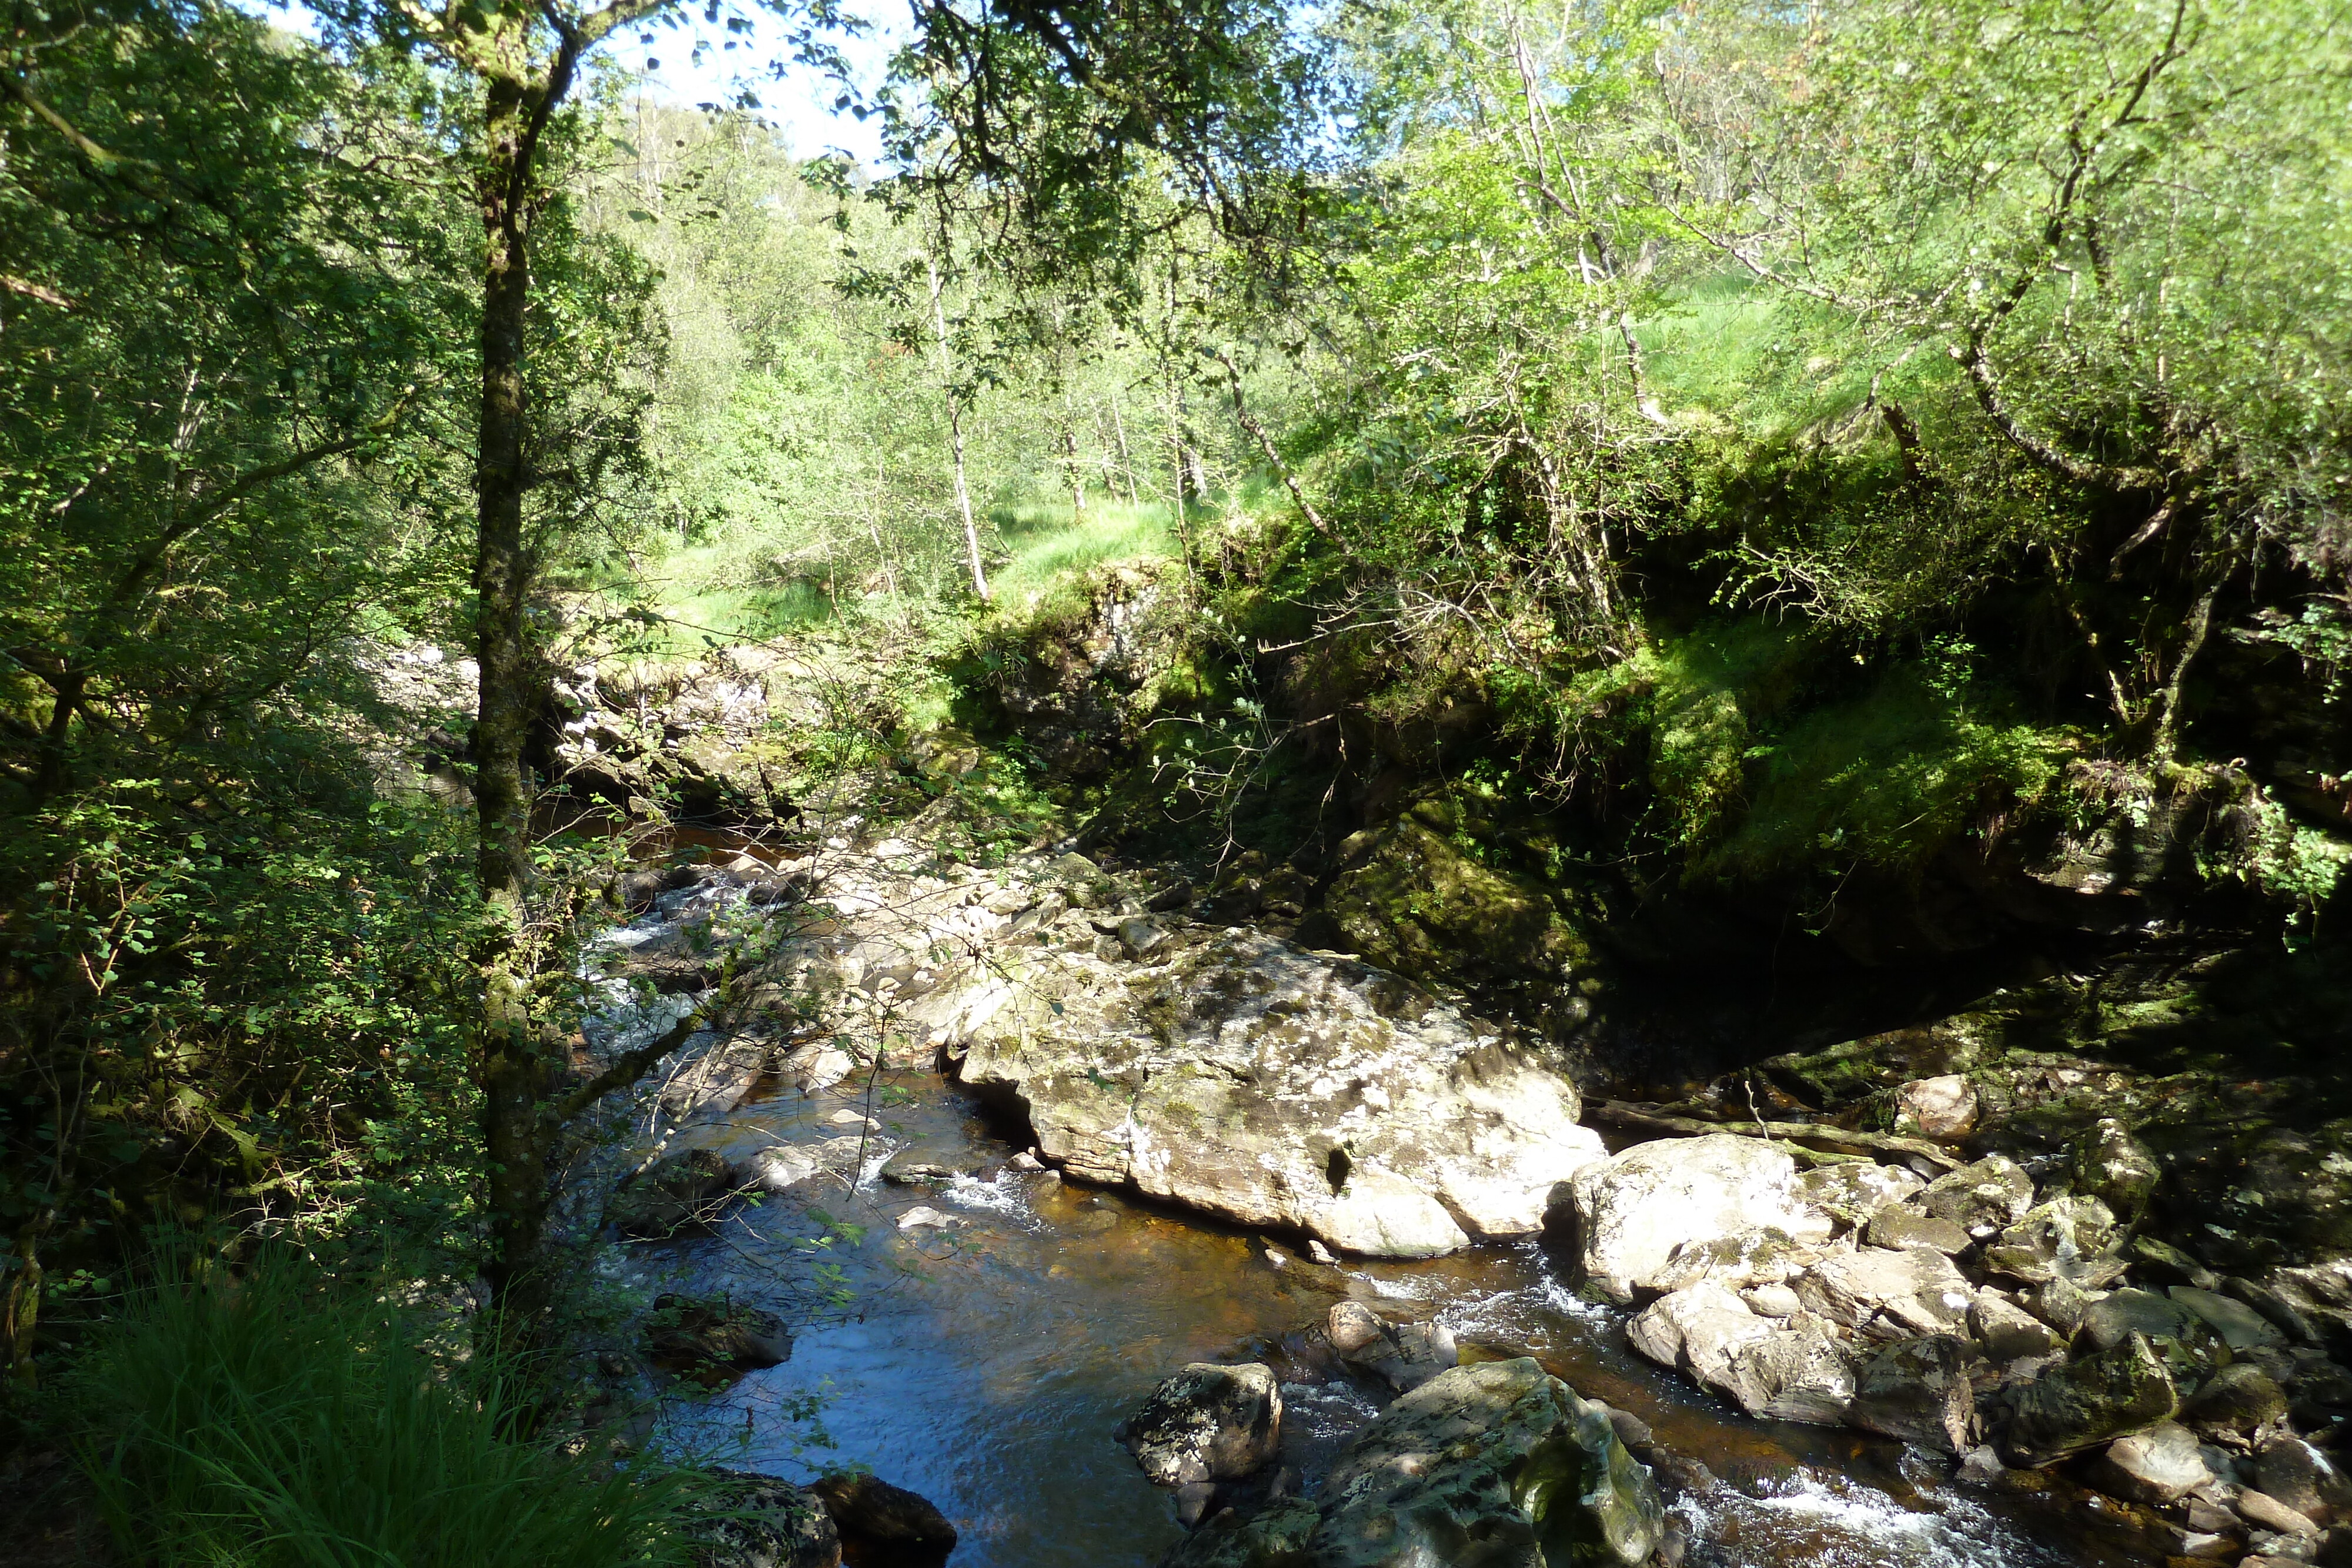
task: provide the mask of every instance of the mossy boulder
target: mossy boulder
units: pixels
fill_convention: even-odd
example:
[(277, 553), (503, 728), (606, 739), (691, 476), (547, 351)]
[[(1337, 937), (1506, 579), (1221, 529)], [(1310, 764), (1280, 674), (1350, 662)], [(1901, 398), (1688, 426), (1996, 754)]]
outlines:
[(1595, 968), (1595, 955), (1584, 934), (1564, 915), (1547, 885), (1525, 874), (1480, 863), (1454, 835), (1424, 820), (1425, 810), (1358, 835), (1342, 850), (1348, 864), (1325, 893), (1324, 908), (1349, 946), (1370, 961), (1420, 980), (1526, 985), (1546, 989), (1565, 988)]
[(1623, 1447), (1604, 1406), (1587, 1401), (1529, 1358), (1453, 1369), (1403, 1396), (1363, 1431), (1339, 1458), (1327, 1484), (1323, 1521), (1315, 1538), (1316, 1561), (1331, 1568), (1398, 1568), (1448, 1562), (1541, 1562), (1567, 1568), (1634, 1568), (1647, 1562), (1664, 1536), (1664, 1508), (1651, 1475)]
[(2105, 1350), (2053, 1369), (2015, 1393), (2011, 1416), (2000, 1443), (2003, 1459), (2014, 1466), (2040, 1467), (2172, 1418), (2179, 1407), (2178, 1391), (2165, 1359), (2146, 1335), (2135, 1332)]

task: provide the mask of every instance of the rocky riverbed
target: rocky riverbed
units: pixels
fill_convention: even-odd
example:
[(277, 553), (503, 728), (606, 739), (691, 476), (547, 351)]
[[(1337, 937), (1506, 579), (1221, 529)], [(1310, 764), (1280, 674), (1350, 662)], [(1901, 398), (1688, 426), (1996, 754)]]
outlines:
[[(1621, 1452), (1665, 1498), (1656, 1531), (1606, 1547), (1580, 1525), (1571, 1560), (1781, 1561), (1771, 1551), (1857, 1562), (2333, 1561), (2335, 1511), (2352, 1502), (2331, 1456), (2352, 1383), (2333, 1354), (2352, 1337), (2352, 1275), (2308, 1262), (2223, 1277), (2145, 1226), (2158, 1162), (2119, 1120), (2095, 1121), (2055, 1156), (1969, 1155), (1987, 1108), (1965, 1074), (1901, 1080), (1895, 1134), (1773, 1135), (1693, 1120), (1673, 1136), (1601, 1139), (1553, 1051), (1471, 1008), (1353, 958), (1215, 917), (1177, 880), (1045, 850), (972, 864), (935, 815), (880, 827), (837, 816), (823, 840), (624, 883), (644, 913), (592, 955), (615, 1001), (586, 1042), (606, 1052), (680, 1015), (722, 977), (754, 1003), (686, 1048), (650, 1082), (602, 1212), (643, 1270), (660, 1260), (702, 1292), (753, 1302), (804, 1263), (810, 1216), (863, 1215), (864, 1240), (843, 1248), (859, 1322), (802, 1335), (791, 1361), (739, 1384), (781, 1401), (837, 1373), (831, 1422), (859, 1460), (935, 1498), (965, 1529), (957, 1562), (1404, 1563), (1337, 1542), (1336, 1502), (1395, 1431), (1378, 1412), (1446, 1364), (1533, 1363), (1481, 1418), (1519, 1445), (1481, 1474), (1519, 1474), (1603, 1397), (1641, 1437), (1586, 1459), (1609, 1474)], [(1170, 1499), (1149, 1504), (1111, 1435), (1161, 1380), (1192, 1363), (1257, 1369), (1289, 1405), (1238, 1474), (1169, 1472)], [(676, 1436), (747, 1422), (755, 1462), (781, 1461), (755, 1396), (676, 1416)], [(1496, 1481), (1479, 1529), (1548, 1542), (1547, 1514)], [(1343, 1354), (1336, 1309), (1368, 1312), (1380, 1354)], [(1551, 1426), (1508, 1414), (1535, 1397)], [(1795, 1427), (1873, 1436), (1824, 1443)]]

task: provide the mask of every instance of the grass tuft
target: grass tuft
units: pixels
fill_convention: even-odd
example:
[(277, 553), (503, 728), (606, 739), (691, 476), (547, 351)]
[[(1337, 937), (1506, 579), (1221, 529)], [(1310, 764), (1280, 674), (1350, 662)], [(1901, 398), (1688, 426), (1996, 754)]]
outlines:
[(456, 1362), (435, 1354), (415, 1317), (368, 1294), (326, 1287), (297, 1261), (268, 1259), (238, 1277), (192, 1281), (183, 1270), (133, 1297), (78, 1366), (68, 1396), (81, 1427), (80, 1457), (108, 1522), (128, 1560), (178, 1568), (581, 1568), (684, 1562), (673, 1528), (689, 1481), (677, 1471), (603, 1469), (520, 1437), (512, 1382), (478, 1361)]

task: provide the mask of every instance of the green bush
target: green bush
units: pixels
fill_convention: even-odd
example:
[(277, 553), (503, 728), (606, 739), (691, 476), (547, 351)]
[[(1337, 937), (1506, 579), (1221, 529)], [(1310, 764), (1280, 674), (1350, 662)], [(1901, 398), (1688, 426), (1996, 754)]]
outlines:
[(516, 1382), (480, 1360), (463, 1356), (463, 1321), (448, 1318), (450, 1344), (437, 1344), (421, 1315), (389, 1305), (373, 1291), (327, 1284), (295, 1260), (273, 1257), (231, 1279), (226, 1271), (167, 1268), (161, 1282), (139, 1291), (95, 1337), (63, 1391), (80, 1429), (80, 1458), (120, 1547), (133, 1563), (215, 1568), (548, 1568), (684, 1562), (672, 1523), (687, 1499), (688, 1476), (656, 1465), (603, 1471), (521, 1437)]

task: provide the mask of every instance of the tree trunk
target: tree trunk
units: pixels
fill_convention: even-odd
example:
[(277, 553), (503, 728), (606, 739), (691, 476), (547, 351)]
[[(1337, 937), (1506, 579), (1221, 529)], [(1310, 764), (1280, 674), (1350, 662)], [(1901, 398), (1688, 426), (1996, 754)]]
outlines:
[(480, 332), (482, 390), (478, 431), (476, 653), (479, 668), (474, 783), (478, 831), (478, 874), (488, 926), (477, 960), (484, 990), (478, 1061), (483, 1106), (492, 1247), (485, 1272), (499, 1311), (500, 1338), (511, 1347), (535, 1343), (550, 1297), (541, 1255), (548, 1202), (539, 1112), (547, 1072), (530, 1013), (523, 934), (530, 882), (530, 800), (522, 768), (531, 687), (527, 612), (531, 573), (523, 531), (527, 402), (524, 367), (532, 172), (528, 108), (520, 84), (494, 78), (489, 84), (481, 210), (488, 243)]
[(935, 263), (927, 256), (926, 261), (934, 323), (949, 412), (954, 487), (966, 544), (969, 569), (975, 593), (983, 602), (990, 598), (977, 531), (966, 480), (961, 398), (953, 384), (953, 368), (943, 310), (941, 283)]
[(1109, 401), (1113, 430), (1117, 444), (1118, 466), (1124, 476), (1129, 502), (1131, 511), (1139, 505), (1136, 476), (1124, 429), (1118, 399), (1115, 394)]

